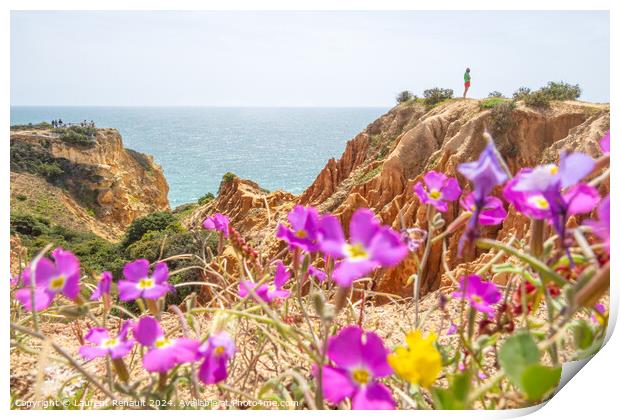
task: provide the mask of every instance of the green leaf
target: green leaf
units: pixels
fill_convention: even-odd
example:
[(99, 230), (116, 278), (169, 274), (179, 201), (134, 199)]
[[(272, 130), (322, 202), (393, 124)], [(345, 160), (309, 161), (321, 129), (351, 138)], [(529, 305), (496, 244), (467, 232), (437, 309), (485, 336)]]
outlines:
[(586, 349), (591, 346), (594, 339), (594, 332), (592, 328), (586, 320), (580, 319), (582, 320), (576, 320), (571, 326), (571, 330), (573, 331), (574, 339), (576, 344), (579, 349)]
[(513, 384), (522, 389), (521, 380), (523, 372), (528, 366), (538, 363), (540, 356), (539, 350), (532, 336), (526, 332), (519, 332), (505, 341), (499, 352), (498, 357), (500, 364)]
[(536, 401), (541, 399), (549, 393), (557, 388), (561, 375), (562, 370), (561, 366), (555, 367), (550, 367), (537, 364), (526, 367), (523, 371), (521, 378), (522, 388), (529, 400)]
[(447, 389), (437, 388), (432, 388), (433, 400), (437, 409), (448, 410), (458, 410), (469, 409), (467, 401), (471, 386), (471, 376), (469, 372), (464, 372), (466, 373), (454, 375), (449, 382), (449, 386)]

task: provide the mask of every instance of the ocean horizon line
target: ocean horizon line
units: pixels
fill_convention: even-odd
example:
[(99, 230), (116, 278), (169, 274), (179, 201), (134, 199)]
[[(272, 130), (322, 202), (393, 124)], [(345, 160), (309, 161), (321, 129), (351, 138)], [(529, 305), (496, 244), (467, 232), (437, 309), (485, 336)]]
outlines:
[(215, 108), (238, 109), (319, 109), (346, 109), (357, 108), (361, 109), (372, 108), (384, 108), (391, 109), (394, 105), (338, 105), (339, 106), (331, 105), (308, 106), (302, 105), (286, 105), (280, 106), (272, 105), (46, 105), (42, 105), (10, 105), (11, 108)]

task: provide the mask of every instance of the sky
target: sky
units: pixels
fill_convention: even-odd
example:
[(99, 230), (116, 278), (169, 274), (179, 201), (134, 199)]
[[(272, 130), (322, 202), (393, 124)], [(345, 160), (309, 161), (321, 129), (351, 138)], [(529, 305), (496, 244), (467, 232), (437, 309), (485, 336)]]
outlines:
[(397, 93), (407, 89), (421, 96), (424, 90), (435, 86), (454, 89), (456, 95), (462, 94), (464, 68), (471, 67), (472, 83), (469, 96), (480, 98), (495, 90), (509, 95), (521, 86), (537, 88), (552, 80), (579, 84), (583, 91), (581, 100), (608, 103), (610, 92), (610, 33), (608, 12), (509, 11), (481, 12), (416, 11), (390, 12), (154, 12), (148, 11), (124, 12), (47, 12), (13, 11), (11, 15), (11, 105), (114, 106), (392, 106)]

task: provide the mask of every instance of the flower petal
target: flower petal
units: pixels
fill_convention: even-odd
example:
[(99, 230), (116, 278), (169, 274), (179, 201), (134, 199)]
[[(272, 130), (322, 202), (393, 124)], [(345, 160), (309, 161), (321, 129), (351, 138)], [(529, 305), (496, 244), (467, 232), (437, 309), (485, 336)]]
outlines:
[(322, 374), (322, 385), (325, 398), (330, 402), (334, 404), (338, 404), (344, 399), (353, 395), (356, 390), (355, 386), (349, 377), (348, 372), (343, 369), (331, 367), (332, 366), (324, 366)]
[(353, 397), (352, 400), (352, 409), (357, 410), (393, 410), (396, 406), (389, 389), (381, 383), (374, 382), (364, 387), (360, 387)]

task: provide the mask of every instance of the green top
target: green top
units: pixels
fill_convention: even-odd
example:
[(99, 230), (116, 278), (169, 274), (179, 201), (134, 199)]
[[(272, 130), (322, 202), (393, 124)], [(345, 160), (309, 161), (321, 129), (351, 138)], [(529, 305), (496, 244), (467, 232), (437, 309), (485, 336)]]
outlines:
[(469, 82), (471, 78), (470, 74), (469, 72), (465, 72), (464, 76), (464, 80), (465, 82)]

